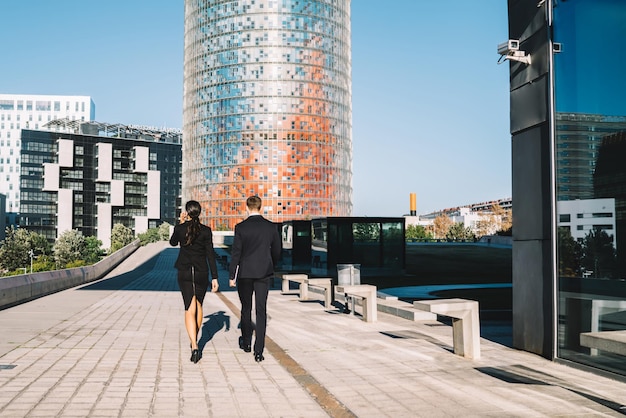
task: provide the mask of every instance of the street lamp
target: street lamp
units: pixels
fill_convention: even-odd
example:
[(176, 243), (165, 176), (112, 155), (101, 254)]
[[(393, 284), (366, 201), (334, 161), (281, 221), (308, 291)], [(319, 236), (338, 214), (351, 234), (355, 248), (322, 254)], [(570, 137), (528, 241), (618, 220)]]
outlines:
[(33, 269), (33, 262), (34, 252), (31, 248), (31, 250), (29, 250), (30, 262), (30, 272), (32, 275)]

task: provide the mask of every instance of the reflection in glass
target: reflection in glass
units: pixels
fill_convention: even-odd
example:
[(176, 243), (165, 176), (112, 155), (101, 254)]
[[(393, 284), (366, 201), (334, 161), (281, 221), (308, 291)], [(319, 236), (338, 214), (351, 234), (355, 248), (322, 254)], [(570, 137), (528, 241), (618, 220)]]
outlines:
[(289, 271), (297, 271), (314, 275), (336, 277), (336, 264), (360, 264), (362, 276), (378, 276), (383, 277), (390, 274), (402, 274), (405, 266), (404, 218), (346, 217), (329, 217), (327, 218), (317, 218), (310, 221), (300, 220), (283, 222), (281, 226), (283, 246), (282, 269)]
[(361, 263), (364, 267), (377, 267), (381, 264), (380, 247), (379, 243), (381, 235), (380, 229), (381, 229), (380, 223), (353, 223), (353, 248), (354, 258), (358, 260), (362, 260)]
[(620, 0), (579, 0), (554, 2), (554, 41), (562, 45), (561, 52), (554, 54), (554, 65), (556, 124), (555, 128), (557, 253), (558, 259), (558, 357), (567, 359), (626, 375), (623, 357), (581, 345), (580, 333), (626, 329), (626, 244), (626, 126), (626, 78), (623, 74), (626, 50), (620, 46), (626, 37), (626, 3)]

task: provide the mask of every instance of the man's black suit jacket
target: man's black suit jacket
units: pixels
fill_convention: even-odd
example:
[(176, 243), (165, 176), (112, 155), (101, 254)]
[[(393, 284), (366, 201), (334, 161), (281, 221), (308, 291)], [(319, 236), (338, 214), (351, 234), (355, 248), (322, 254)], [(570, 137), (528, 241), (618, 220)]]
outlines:
[(246, 278), (253, 279), (259, 279), (272, 276), (274, 272), (274, 265), (278, 262), (281, 252), (281, 243), (279, 234), (276, 225), (271, 222), (260, 215), (251, 215), (245, 220), (235, 226), (234, 239), (231, 254), (231, 262), (229, 268), (230, 279)]

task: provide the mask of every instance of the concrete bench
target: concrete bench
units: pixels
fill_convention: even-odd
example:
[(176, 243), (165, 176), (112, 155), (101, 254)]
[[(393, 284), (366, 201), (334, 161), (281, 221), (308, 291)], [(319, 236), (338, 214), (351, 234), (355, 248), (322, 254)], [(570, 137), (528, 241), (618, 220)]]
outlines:
[(592, 349), (592, 355), (597, 354), (597, 350), (605, 351), (621, 355), (626, 357), (626, 331), (600, 331), (596, 332), (586, 332), (580, 334), (580, 345)]
[[(377, 322), (377, 290), (376, 286), (370, 285), (337, 285), (335, 288), (335, 293), (344, 294), (348, 296), (361, 298), (363, 300), (362, 304), (363, 308), (363, 319), (367, 322)], [(351, 312), (355, 312), (353, 308)]]
[(421, 300), (413, 303), (417, 309), (452, 318), (453, 322), (453, 343), (454, 353), (472, 359), (480, 359), (480, 338), (479, 307), (478, 302), (464, 299), (453, 298), (453, 299)]
[(299, 283), (299, 288), (298, 292), (300, 301), (304, 301), (309, 300), (309, 286), (310, 286), (322, 289), (324, 296), (324, 303), (325, 309), (329, 309), (332, 305), (332, 279), (328, 278), (309, 278), (307, 274), (282, 274), (282, 294), (290, 294), (292, 293), (289, 286), (289, 281)]
[(393, 296), (385, 296), (381, 297), (381, 293), (378, 291), (377, 307), (378, 311), (399, 317), (413, 321), (434, 321), (438, 318), (436, 314), (416, 309), (412, 303), (402, 301)]
[(290, 294), (294, 293), (290, 289), (289, 282), (295, 282), (299, 284), (298, 294), (300, 294), (302, 288), (302, 284), (308, 279), (308, 274), (282, 274), (281, 279), (282, 277), (282, 294)]
[(324, 305), (325, 309), (330, 309), (332, 305), (332, 278), (308, 278), (300, 287), (300, 300), (309, 300), (308, 291), (309, 286), (320, 288), (323, 290), (324, 298)]
[[(581, 333), (596, 333), (600, 331), (600, 324), (602, 316), (622, 311), (626, 311), (626, 301), (616, 298), (595, 298), (578, 295), (573, 295), (565, 297), (566, 307), (566, 313), (568, 317), (568, 325), (565, 336), (567, 344), (575, 348), (579, 342)], [(597, 355), (597, 350), (591, 347), (590, 355)]]

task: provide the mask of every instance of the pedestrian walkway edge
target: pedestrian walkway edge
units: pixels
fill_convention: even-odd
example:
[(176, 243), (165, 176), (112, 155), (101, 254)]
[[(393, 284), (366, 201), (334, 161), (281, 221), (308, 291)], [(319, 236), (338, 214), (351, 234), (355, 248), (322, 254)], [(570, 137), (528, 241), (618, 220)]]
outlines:
[[(338, 418), (356, 418), (355, 414), (341, 402), (321, 384), (303, 368), (276, 343), (270, 337), (266, 336), (266, 347), (268, 351), (287, 371), (313, 398), (331, 417)], [(216, 295), (222, 300), (238, 319), (240, 319), (240, 309), (219, 291)]]

